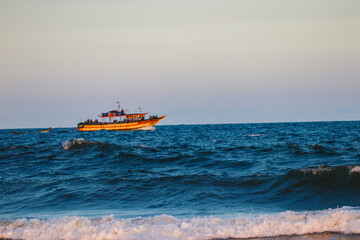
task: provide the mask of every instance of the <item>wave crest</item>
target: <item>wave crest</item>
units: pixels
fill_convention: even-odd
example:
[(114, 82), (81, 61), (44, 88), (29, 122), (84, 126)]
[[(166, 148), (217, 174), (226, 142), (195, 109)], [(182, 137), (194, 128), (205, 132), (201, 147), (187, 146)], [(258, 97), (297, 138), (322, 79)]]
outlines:
[(145, 218), (143, 217), (124, 219), (118, 219), (111, 215), (100, 218), (91, 219), (84, 217), (63, 217), (56, 219), (47, 220), (31, 219), (21, 219), (13, 221), (6, 220), (0, 222), (0, 238), (42, 239), (175, 239), (194, 239), (237, 238), (271, 237), (287, 235), (301, 235), (319, 233), (333, 232), (347, 234), (360, 234), (360, 210), (354, 208), (344, 207), (339, 209), (330, 209), (321, 211), (307, 212), (296, 212), (288, 211), (277, 214), (268, 214), (257, 216), (241, 216), (230, 218), (222, 218), (210, 216), (204, 217), (197, 217), (189, 219), (181, 219), (166, 215)]
[(87, 140), (82, 139), (84, 138), (80, 138), (76, 139), (70, 139), (62, 143), (63, 149), (66, 150), (71, 149), (69, 148), (77, 147), (81, 145), (94, 143), (94, 142)]
[(303, 173), (305, 175), (312, 175), (316, 176), (325, 175), (330, 175), (334, 174), (341, 175), (336, 173), (341, 173), (344, 175), (348, 175), (353, 174), (360, 173), (360, 165), (353, 165), (333, 166), (323, 165), (318, 167), (313, 167), (295, 170), (290, 171), (290, 173), (297, 172)]
[(360, 173), (360, 166), (356, 165), (354, 167), (353, 165), (350, 169), (350, 173)]

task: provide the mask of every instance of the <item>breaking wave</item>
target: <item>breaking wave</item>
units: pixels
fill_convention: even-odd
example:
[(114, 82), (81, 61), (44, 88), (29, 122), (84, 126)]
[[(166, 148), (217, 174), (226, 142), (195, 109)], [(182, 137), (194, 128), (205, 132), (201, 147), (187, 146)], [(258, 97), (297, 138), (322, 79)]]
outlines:
[(349, 165), (335, 166), (321, 165), (323, 166), (305, 168), (303, 169), (292, 170), (289, 172), (290, 174), (295, 173), (301, 173), (306, 176), (311, 176), (309, 175), (316, 176), (326, 175), (329, 176), (349, 176), (352, 174), (360, 174), (360, 165)]
[(346, 234), (360, 234), (360, 210), (355, 208), (344, 207), (337, 209), (331, 209), (319, 211), (301, 212), (288, 211), (277, 214), (266, 214), (255, 216), (248, 215), (225, 218), (211, 216), (186, 219), (177, 218), (167, 215), (163, 215), (152, 217), (141, 217), (125, 219), (119, 219), (111, 215), (100, 218), (72, 217), (64, 217), (46, 220), (34, 219), (21, 219), (10, 221), (0, 221), (0, 238), (29, 239), (104, 239), (171, 239), (175, 240), (186, 239), (244, 238), (265, 237), (285, 236), (332, 232)]
[(64, 150), (72, 149), (73, 148), (80, 148), (88, 146), (91, 146), (99, 144), (105, 144), (101, 142), (90, 141), (88, 140), (84, 140), (83, 138), (79, 138), (77, 139), (70, 139), (62, 143), (62, 146)]

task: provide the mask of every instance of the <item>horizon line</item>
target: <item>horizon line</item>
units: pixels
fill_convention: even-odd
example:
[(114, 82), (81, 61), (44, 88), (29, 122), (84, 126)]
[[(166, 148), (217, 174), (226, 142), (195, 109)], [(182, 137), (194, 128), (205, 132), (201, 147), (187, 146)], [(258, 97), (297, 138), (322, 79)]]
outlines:
[[(300, 121), (284, 121), (264, 122), (240, 122), (236, 123), (232, 122), (226, 123), (190, 123), (170, 124), (163, 124), (155, 125), (155, 127), (158, 126), (181, 126), (186, 125), (184, 126), (201, 125), (223, 125), (234, 124), (232, 125), (239, 124), (268, 124), (287, 123), (312, 123), (331, 122), (355, 122), (360, 121), (360, 119), (356, 120), (320, 120)], [(37, 129), (50, 128), (48, 127), (22, 127), (18, 128), (0, 128), (0, 130), (4, 130), (23, 129)], [(77, 128), (76, 126), (74, 127), (68, 127), (65, 126), (61, 127), (51, 127), (52, 129), (69, 128)]]

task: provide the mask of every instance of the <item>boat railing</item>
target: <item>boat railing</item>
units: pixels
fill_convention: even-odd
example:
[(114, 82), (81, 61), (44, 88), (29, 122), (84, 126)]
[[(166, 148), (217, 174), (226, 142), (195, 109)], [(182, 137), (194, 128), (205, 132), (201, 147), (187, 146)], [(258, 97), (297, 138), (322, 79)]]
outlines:
[(118, 123), (124, 123), (139, 122), (149, 120), (154, 120), (162, 118), (155, 115), (150, 115), (149, 118), (132, 118), (119, 120), (107, 121), (101, 121), (89, 119), (83, 122), (78, 123), (78, 125), (102, 125)]

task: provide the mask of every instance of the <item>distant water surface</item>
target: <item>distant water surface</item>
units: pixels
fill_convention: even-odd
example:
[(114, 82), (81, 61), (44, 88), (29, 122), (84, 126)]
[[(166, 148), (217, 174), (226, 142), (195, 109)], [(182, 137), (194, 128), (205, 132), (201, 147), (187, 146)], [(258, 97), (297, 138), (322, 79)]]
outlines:
[(347, 122), (282, 123), (156, 126), (156, 130), (119, 132), (110, 131), (88, 132), (79, 132), (74, 128), (56, 128), (47, 133), (40, 133), (38, 129), (0, 130), (0, 238), (27, 239), (205, 239), (271, 237), (275, 239), (333, 239), (351, 239), (360, 238), (360, 192), (360, 121)]

